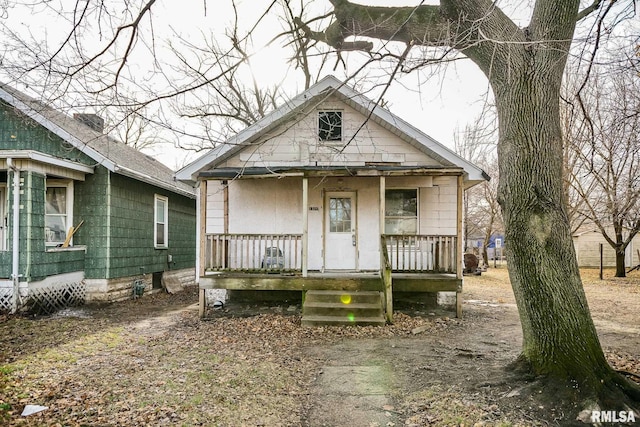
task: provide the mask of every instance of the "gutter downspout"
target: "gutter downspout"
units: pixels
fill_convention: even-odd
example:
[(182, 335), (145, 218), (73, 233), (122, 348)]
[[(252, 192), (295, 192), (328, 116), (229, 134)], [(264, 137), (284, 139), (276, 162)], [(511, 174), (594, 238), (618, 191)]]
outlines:
[(13, 222), (12, 227), (13, 231), (12, 248), (12, 273), (11, 277), (13, 282), (12, 306), (11, 313), (15, 314), (18, 309), (20, 300), (19, 289), (19, 223), (20, 183), (20, 171), (15, 165), (12, 158), (7, 158), (7, 164), (13, 173)]

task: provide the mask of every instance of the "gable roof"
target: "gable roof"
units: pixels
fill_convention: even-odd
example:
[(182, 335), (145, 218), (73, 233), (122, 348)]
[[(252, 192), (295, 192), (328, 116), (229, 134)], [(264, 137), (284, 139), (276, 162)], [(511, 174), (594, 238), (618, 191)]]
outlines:
[(223, 162), (249, 146), (254, 141), (262, 135), (290, 120), (297, 113), (312, 105), (316, 105), (322, 100), (332, 95), (364, 115), (394, 134), (420, 151), (444, 165), (450, 167), (461, 167), (464, 171), (466, 180), (475, 183), (491, 179), (484, 171), (455, 153), (426, 134), (363, 95), (357, 92), (333, 76), (329, 75), (279, 108), (273, 111), (222, 144), (216, 147), (180, 170), (175, 175), (176, 179), (186, 181), (195, 181), (199, 173), (206, 169), (214, 168)]
[(0, 83), (0, 99), (15, 108), (67, 142), (75, 148), (112, 172), (132, 178), (142, 182), (193, 198), (195, 194), (193, 187), (183, 182), (175, 181), (172, 170), (153, 158), (107, 135), (96, 131), (77, 120), (57, 110), (42, 103), (15, 89)]

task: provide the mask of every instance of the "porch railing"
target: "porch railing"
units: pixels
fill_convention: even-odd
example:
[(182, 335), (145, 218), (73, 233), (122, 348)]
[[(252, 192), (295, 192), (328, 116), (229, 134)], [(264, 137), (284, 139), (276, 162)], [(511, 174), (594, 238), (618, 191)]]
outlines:
[(302, 235), (290, 234), (205, 234), (205, 242), (204, 265), (206, 271), (231, 271), (262, 272), (297, 272), (302, 270)]
[(454, 274), (457, 272), (457, 237), (453, 235), (383, 235), (392, 271), (397, 272), (449, 273)]

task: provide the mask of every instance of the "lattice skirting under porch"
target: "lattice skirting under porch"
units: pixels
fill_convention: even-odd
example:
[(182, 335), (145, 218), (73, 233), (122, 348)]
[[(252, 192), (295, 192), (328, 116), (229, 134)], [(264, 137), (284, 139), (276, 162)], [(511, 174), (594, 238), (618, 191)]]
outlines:
[(82, 281), (78, 283), (72, 283), (56, 284), (34, 288), (29, 290), (29, 294), (25, 302), (30, 311), (36, 312), (42, 314), (49, 314), (67, 307), (80, 305), (84, 303), (86, 298), (87, 290), (85, 283)]
[(12, 288), (0, 288), (0, 312), (3, 312), (10, 311), (12, 307)]

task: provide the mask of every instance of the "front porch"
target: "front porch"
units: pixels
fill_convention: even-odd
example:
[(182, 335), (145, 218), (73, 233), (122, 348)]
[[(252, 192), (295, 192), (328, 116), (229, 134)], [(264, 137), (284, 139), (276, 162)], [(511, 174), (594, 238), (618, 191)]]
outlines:
[[(386, 167), (371, 166), (358, 168), (309, 168), (282, 170), (277, 173), (261, 174), (259, 170), (229, 181), (221, 170), (207, 172), (200, 184), (201, 210), (199, 268), (201, 295), (201, 316), (205, 313), (207, 289), (293, 291), (299, 291), (304, 302), (309, 292), (330, 291), (349, 293), (356, 301), (355, 293), (369, 291), (379, 293), (382, 322), (393, 322), (393, 293), (407, 292), (454, 292), (456, 296), (456, 315), (461, 317), (462, 265), (462, 206), (464, 178), (462, 169)], [(307, 307), (303, 307), (303, 319)]]
[(200, 280), (200, 317), (205, 315), (207, 289), (285, 291), (301, 291), (305, 302), (307, 291), (339, 291), (345, 295), (353, 296), (365, 292), (379, 292), (382, 312), (386, 322), (393, 322), (393, 292), (456, 292), (456, 317), (462, 317), (462, 279), (459, 250), (459, 239), (455, 236), (417, 235), (380, 235), (380, 269), (368, 271), (310, 271), (304, 268), (305, 255), (301, 235), (289, 235), (219, 234), (206, 234)]

